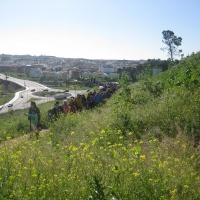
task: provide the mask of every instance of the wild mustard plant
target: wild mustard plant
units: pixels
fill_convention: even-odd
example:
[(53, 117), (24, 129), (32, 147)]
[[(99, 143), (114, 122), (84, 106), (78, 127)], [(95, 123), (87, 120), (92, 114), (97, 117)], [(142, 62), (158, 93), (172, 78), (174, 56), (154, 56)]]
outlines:
[[(26, 137), (20, 140), (12, 140), (9, 133), (6, 133), (7, 141), (0, 145), (0, 199), (93, 199), (189, 199), (200, 199), (199, 185), (200, 183), (200, 172), (199, 168), (200, 160), (198, 149), (194, 147), (193, 141), (198, 132), (199, 94), (193, 90), (192, 92), (188, 91), (189, 85), (185, 85), (165, 90), (163, 89), (161, 97), (153, 97), (148, 94), (140, 93), (140, 87), (134, 87), (134, 91), (130, 90), (126, 90), (134, 101), (130, 101), (126, 106), (121, 94), (120, 105), (115, 107), (115, 113), (112, 112), (111, 105), (116, 99), (111, 99), (100, 111), (83, 112), (76, 115), (70, 115), (62, 118), (50, 126), (50, 131), (40, 136), (38, 141), (35, 137), (30, 139)], [(128, 126), (124, 128), (122, 124), (126, 123), (125, 117), (121, 108), (126, 108), (125, 113), (128, 117)], [(148, 98), (141, 103), (139, 100), (143, 96)], [(174, 80), (170, 80), (170, 84), (174, 86)], [(122, 118), (117, 119), (118, 115)]]

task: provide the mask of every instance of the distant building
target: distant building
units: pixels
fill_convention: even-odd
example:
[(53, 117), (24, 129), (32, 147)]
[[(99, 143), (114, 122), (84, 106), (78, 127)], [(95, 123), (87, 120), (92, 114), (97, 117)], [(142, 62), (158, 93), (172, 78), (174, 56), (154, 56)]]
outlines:
[(9, 65), (5, 66), (7, 65), (0, 65), (0, 72), (11, 72), (24, 73), (25, 71), (25, 66), (23, 66)]
[(2, 54), (1, 58), (2, 62), (7, 62), (12, 61), (12, 59), (11, 55)]
[(76, 78), (77, 79), (81, 77), (81, 75), (79, 71), (77, 70), (70, 70), (69, 73), (69, 78)]
[(44, 77), (50, 80), (50, 79), (59, 78), (63, 77), (63, 73), (61, 72), (57, 72), (45, 71), (42, 73), (43, 77)]
[(70, 78), (69, 73), (69, 71), (64, 71), (66, 72), (62, 72), (61, 75), (63, 79), (69, 79)]
[(40, 69), (37, 69), (31, 68), (29, 73), (30, 77), (39, 78), (42, 76), (42, 73)]
[(155, 76), (162, 72), (162, 69), (158, 68), (153, 68), (153, 76)]
[(0, 68), (0, 72), (16, 72), (17, 70), (17, 66), (3, 65), (1, 65)]
[(48, 78), (46, 79), (50, 79), (56, 77), (55, 73), (48, 71), (43, 71), (43, 77)]
[(86, 69), (84, 69), (84, 71), (83, 69), (81, 73), (87, 75), (92, 73), (90, 70)]
[(116, 72), (115, 71), (114, 67), (110, 66), (112, 65), (107, 65), (105, 66), (99, 66), (99, 73), (103, 74), (105, 73), (108, 74)]

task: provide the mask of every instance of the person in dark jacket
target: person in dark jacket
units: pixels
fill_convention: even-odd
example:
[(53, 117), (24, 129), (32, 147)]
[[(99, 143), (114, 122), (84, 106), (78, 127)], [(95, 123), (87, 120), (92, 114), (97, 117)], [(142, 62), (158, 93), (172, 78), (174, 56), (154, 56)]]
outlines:
[(41, 118), (40, 109), (39, 109), (34, 101), (31, 101), (31, 106), (29, 110), (28, 114), (31, 114), (34, 109), (34, 113), (35, 111), (38, 117), (38, 121), (37, 128), (40, 129), (41, 129), (40, 122)]
[(38, 130), (38, 115), (36, 109), (35, 110), (34, 105), (31, 101), (31, 108), (30, 108), (28, 113), (25, 113), (26, 116), (28, 116), (28, 120), (30, 121), (30, 129), (31, 133), (30, 137), (32, 137), (32, 134), (34, 131), (38, 140), (39, 133)]

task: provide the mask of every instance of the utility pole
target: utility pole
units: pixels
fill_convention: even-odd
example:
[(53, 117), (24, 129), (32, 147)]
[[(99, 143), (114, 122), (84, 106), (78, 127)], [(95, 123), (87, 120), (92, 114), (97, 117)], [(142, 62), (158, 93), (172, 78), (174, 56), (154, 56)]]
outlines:
[(6, 72), (5, 81), (5, 90), (8, 90), (8, 84), (7, 80), (8, 76), (7, 78), (7, 74)]
[(7, 77), (8, 79), (7, 75), (7, 71), (5, 74), (6, 74), (5, 77), (5, 92), (6, 96), (5, 103), (7, 103), (7, 102), (8, 96), (7, 98), (8, 92), (8, 84)]
[(76, 84), (77, 80), (74, 80), (74, 84), (75, 96), (76, 98)]
[(27, 91), (27, 108), (28, 106), (28, 97), (29, 87), (26, 88), (28, 88)]

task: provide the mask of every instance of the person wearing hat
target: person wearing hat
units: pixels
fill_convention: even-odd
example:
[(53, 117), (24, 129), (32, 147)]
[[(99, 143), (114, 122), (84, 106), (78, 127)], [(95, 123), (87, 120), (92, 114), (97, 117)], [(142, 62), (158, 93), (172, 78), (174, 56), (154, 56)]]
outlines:
[(70, 109), (70, 107), (67, 103), (67, 100), (64, 100), (63, 103), (62, 108), (65, 115), (67, 114)]

